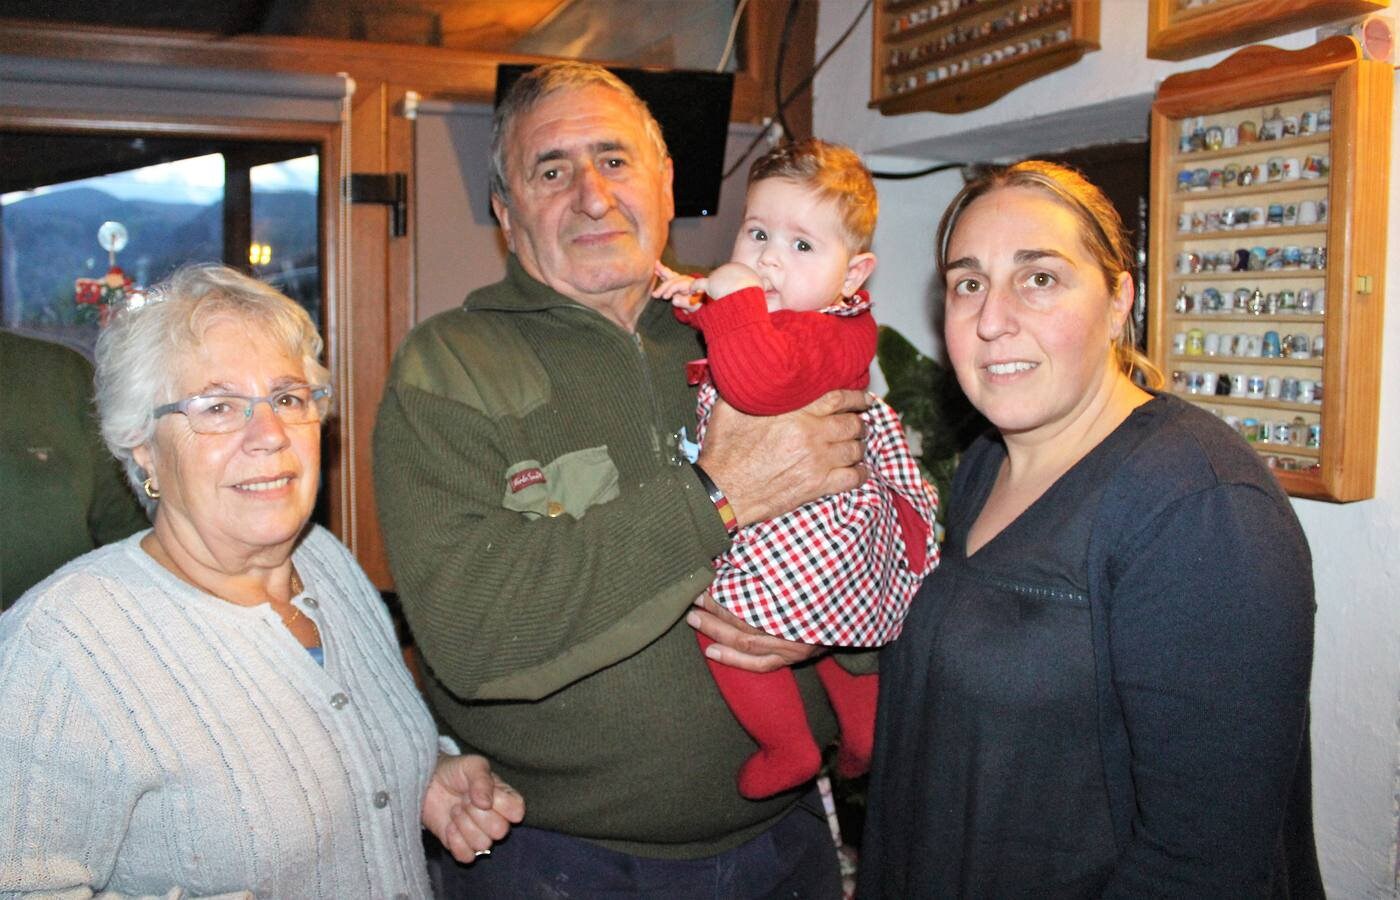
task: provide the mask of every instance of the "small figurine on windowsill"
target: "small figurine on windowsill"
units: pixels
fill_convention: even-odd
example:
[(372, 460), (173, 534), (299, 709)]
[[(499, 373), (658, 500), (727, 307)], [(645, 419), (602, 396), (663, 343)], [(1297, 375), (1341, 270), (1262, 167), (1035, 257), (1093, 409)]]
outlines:
[(98, 229), (98, 242), (109, 254), (109, 271), (101, 278), (79, 278), (75, 280), (75, 304), (96, 306), (99, 326), (105, 327), (114, 309), (121, 304), (144, 294), (115, 262), (116, 254), (125, 247), (128, 241), (128, 232), (120, 222), (106, 221)]

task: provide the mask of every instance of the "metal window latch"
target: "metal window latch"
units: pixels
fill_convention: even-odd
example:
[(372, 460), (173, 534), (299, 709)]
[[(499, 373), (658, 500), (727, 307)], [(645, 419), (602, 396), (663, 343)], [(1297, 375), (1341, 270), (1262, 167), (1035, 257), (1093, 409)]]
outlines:
[(408, 220), (407, 199), (407, 177), (404, 172), (383, 174), (355, 173), (348, 176), (348, 188), (349, 202), (387, 204), (390, 208), (390, 219), (391, 235), (395, 237), (406, 237)]

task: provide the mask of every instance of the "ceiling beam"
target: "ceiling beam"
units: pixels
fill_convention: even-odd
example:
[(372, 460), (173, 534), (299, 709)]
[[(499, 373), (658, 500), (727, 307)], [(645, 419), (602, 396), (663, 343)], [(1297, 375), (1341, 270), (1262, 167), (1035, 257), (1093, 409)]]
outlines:
[(573, 0), (514, 0), (509, 3), (447, 3), (441, 13), (442, 45), (452, 49), (492, 53), (507, 52), (516, 41), (540, 23), (550, 18)]
[[(324, 74), (346, 73), (367, 85), (387, 83), (412, 89), (425, 96), (488, 103), (493, 101), (497, 63), (538, 64), (551, 60), (547, 57), (413, 45), (382, 44), (338, 39), (251, 35), (229, 37), (193, 32), (107, 28), (0, 19), (0, 54), (195, 67), (214, 67)], [(787, 3), (750, 2), (746, 20), (747, 52), (736, 75), (731, 121), (757, 122), (773, 114), (773, 68)], [(809, 71), (814, 55), (817, 0), (799, 0), (799, 13), (785, 56), (783, 84), (787, 90)], [(798, 135), (810, 134), (811, 98), (810, 88), (788, 109), (789, 122)]]

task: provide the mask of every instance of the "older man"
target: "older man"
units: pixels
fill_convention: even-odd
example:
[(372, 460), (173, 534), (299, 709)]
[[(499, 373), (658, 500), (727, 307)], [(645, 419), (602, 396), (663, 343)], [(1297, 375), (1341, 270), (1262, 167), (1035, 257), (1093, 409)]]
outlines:
[[(597, 896), (839, 896), (833, 847), (819, 808), (793, 794), (753, 803), (737, 794), (735, 772), (754, 748), (708, 678), (691, 627), (717, 638), (720, 661), (760, 670), (803, 660), (814, 649), (746, 632), (714, 608), (692, 609), (733, 529), (859, 483), (861, 393), (837, 392), (790, 416), (753, 420), (724, 407), (716, 411), (699, 462), (689, 465), (677, 446), (680, 429), (694, 430), (694, 391), (685, 383), (684, 362), (701, 354), (695, 336), (647, 293), (673, 215), (671, 163), (658, 127), (643, 103), (615, 77), (594, 65), (561, 63), (538, 68), (518, 81), (495, 114), (491, 198), (511, 251), (506, 278), (415, 329), (397, 356), (375, 433), (377, 499), (403, 606), (430, 673), (426, 690), (438, 715), (468, 748), (486, 754), (530, 802), (530, 822), (447, 890), (477, 896)], [(809, 708), (816, 733), (829, 740), (836, 726), (819, 699)]]

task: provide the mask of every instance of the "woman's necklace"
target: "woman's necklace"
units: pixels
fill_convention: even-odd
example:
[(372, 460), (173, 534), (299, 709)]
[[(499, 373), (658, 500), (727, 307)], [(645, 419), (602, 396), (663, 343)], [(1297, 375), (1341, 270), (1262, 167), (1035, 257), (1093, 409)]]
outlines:
[[(141, 546), (158, 564), (169, 571), (182, 581), (200, 591), (228, 602), (234, 602), (206, 587), (187, 573), (167, 550), (153, 530), (142, 541)], [(289, 584), (292, 596), (285, 602), (291, 610), (290, 614), (284, 616), (277, 608), (278, 601), (269, 594), (266, 595), (269, 604), (282, 620), (286, 628), (292, 632), (292, 627), (302, 616), (302, 610), (290, 601), (304, 591), (304, 585), (293, 563), (291, 567)], [(319, 646), (319, 628), (308, 618), (309, 632), (305, 638), (294, 633), (294, 637), (306, 646)], [(306, 644), (306, 640), (314, 640), (313, 644)]]
[[(182, 581), (201, 591), (229, 602), (218, 593), (205, 586), (187, 573), (167, 550), (157, 534), (153, 530), (142, 542), (142, 546), (152, 558)], [(282, 621), (289, 627), (302, 615), (301, 609), (291, 603), (291, 599), (302, 593), (304, 589), (303, 583), (293, 563), (291, 568), (290, 577), (291, 598), (286, 602), (293, 612)], [(270, 604), (276, 609), (277, 600), (269, 595)]]
[[(319, 626), (308, 617), (307, 624), (303, 630), (304, 634), (298, 634), (293, 627), (302, 616), (302, 610), (289, 599), (288, 604), (292, 610), (291, 614), (283, 620), (284, 625), (292, 635), (306, 647), (320, 647)], [(293, 599), (304, 591), (304, 584), (293, 564), (291, 571), (290, 579), (291, 595)], [(308, 602), (315, 603), (308, 598)]]
[[(291, 571), (290, 584), (293, 598), (299, 595), (303, 592), (303, 584), (296, 570), (294, 564)], [(288, 628), (301, 616), (302, 612), (300, 608), (291, 603), (289, 598), (288, 604), (292, 606), (293, 613), (284, 621)]]

